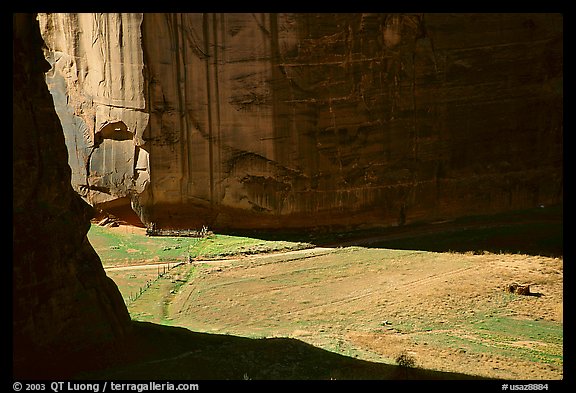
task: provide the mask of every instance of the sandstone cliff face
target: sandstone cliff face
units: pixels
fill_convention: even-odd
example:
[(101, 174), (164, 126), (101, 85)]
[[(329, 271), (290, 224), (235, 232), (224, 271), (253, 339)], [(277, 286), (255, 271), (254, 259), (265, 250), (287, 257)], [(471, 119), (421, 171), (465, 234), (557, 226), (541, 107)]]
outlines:
[(544, 14), (126, 14), (80, 15), (42, 15), (48, 57), (55, 66), (47, 78), (62, 118), (65, 112), (69, 151), (81, 151), (77, 164), (71, 162), (78, 189), (83, 183), (94, 203), (129, 195), (142, 221), (162, 227), (193, 227), (206, 224), (214, 228), (287, 228), (384, 226), (517, 209), (562, 201), (562, 15)]
[(51, 67), (43, 58), (41, 38), (38, 23), (32, 14), (14, 14), (13, 81), (13, 357), (15, 378), (32, 377), (37, 378), (64, 377), (84, 366), (93, 367), (117, 356), (119, 340), (123, 339), (128, 329), (130, 318), (117, 287), (105, 274), (100, 260), (86, 238), (93, 209), (72, 190), (70, 169), (67, 163), (67, 152), (62, 129), (44, 79), (44, 73)]
[(148, 122), (148, 114), (145, 110), (142, 51), (140, 27), (142, 19), (142, 14), (40, 14), (39, 19), (48, 50), (44, 53), (52, 67), (45, 78), (53, 96), (55, 107), (63, 125), (72, 173), (72, 184), (76, 190), (94, 205), (114, 205), (114, 201), (124, 202), (130, 195), (142, 192), (148, 180), (147, 153), (139, 147), (143, 144), (142, 133)]

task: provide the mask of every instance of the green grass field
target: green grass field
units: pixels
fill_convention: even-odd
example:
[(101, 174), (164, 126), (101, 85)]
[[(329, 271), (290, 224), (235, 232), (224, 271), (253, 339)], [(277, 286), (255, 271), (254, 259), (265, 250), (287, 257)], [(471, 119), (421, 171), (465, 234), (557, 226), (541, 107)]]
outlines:
[(88, 234), (88, 239), (99, 255), (104, 266), (139, 264), (146, 261), (157, 262), (169, 262), (186, 261), (189, 257), (193, 259), (216, 259), (270, 252), (298, 250), (313, 247), (312, 243), (294, 242), (276, 240), (265, 240), (254, 238), (216, 234), (211, 235), (205, 238), (179, 237), (169, 237), (165, 236), (151, 237), (145, 235), (142, 230), (122, 231), (112, 228), (107, 228), (92, 224)]
[[(154, 237), (146, 236), (142, 230), (127, 228), (120, 230), (116, 228), (107, 228), (92, 224), (88, 234), (89, 240), (99, 255), (104, 267), (108, 269), (107, 274), (117, 285), (133, 317), (138, 320), (165, 322), (150, 315), (162, 315), (162, 307), (152, 312), (146, 311), (147, 299), (152, 299), (150, 308), (154, 309), (154, 298), (164, 299), (171, 290), (178, 288), (169, 279), (160, 280), (158, 274), (172, 269), (166, 263), (186, 262), (190, 259), (195, 260), (211, 260), (282, 251), (291, 251), (314, 247), (309, 243), (272, 240), (216, 234), (203, 238), (158, 236)], [(134, 305), (132, 300), (142, 291), (146, 292), (144, 298), (139, 300), (138, 305)], [(178, 272), (188, 276), (190, 267), (185, 266), (177, 268)], [(158, 264), (158, 269), (137, 267), (147, 263)], [(120, 266), (131, 266), (135, 266), (129, 270), (122, 269), (116, 270), (110, 268)], [(171, 271), (172, 276), (177, 273)]]
[(182, 261), (187, 259), (190, 244), (194, 239), (190, 238), (170, 237), (149, 237), (140, 231), (120, 231), (115, 228), (107, 228), (92, 224), (88, 234), (88, 239), (97, 252), (101, 259), (104, 267), (115, 265), (128, 265), (138, 263), (145, 261)]

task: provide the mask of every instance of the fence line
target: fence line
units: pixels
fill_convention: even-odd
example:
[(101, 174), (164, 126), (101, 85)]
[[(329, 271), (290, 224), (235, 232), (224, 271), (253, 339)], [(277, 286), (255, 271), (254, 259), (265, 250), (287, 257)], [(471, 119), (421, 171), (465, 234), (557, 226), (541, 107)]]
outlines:
[(138, 299), (150, 286), (161, 278), (168, 272), (174, 268), (180, 266), (186, 262), (177, 262), (172, 265), (168, 262), (168, 270), (166, 264), (162, 264), (162, 272), (159, 265), (157, 268), (157, 277), (153, 280), (147, 280), (146, 284), (140, 287), (136, 293), (131, 292), (126, 303), (127, 306), (132, 303)]

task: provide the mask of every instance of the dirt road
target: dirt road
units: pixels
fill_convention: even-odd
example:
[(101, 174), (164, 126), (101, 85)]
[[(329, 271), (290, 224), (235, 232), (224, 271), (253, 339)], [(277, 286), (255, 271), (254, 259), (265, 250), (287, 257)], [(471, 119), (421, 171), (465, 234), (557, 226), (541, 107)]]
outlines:
[(104, 268), (106, 272), (113, 271), (122, 271), (139, 270), (156, 269), (160, 269), (160, 270), (164, 269), (168, 270), (178, 266), (184, 264), (184, 262), (172, 262), (168, 263), (158, 262), (160, 263), (146, 264), (139, 264), (116, 266), (105, 266)]

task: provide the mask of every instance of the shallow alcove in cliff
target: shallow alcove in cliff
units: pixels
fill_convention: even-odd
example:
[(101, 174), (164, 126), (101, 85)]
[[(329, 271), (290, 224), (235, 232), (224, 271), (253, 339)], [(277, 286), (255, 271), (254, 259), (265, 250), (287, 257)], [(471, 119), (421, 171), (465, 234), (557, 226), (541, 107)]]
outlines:
[(105, 139), (117, 141), (133, 140), (134, 134), (128, 130), (127, 125), (123, 121), (119, 120), (117, 121), (110, 121), (105, 123), (101, 128), (95, 135), (94, 142), (94, 146), (98, 147)]
[(97, 222), (109, 215), (113, 216), (121, 223), (138, 227), (145, 227), (145, 224), (141, 220), (132, 207), (132, 200), (130, 196), (117, 198), (107, 202), (103, 202), (95, 206), (96, 213), (93, 221)]
[(77, 185), (79, 191), (95, 208), (100, 214), (112, 214), (120, 220), (135, 226), (143, 227), (144, 225), (132, 205), (135, 199), (136, 190), (142, 190), (149, 180), (148, 167), (148, 156), (147, 151), (135, 144), (134, 134), (122, 120), (111, 120), (104, 123), (95, 134), (93, 146), (86, 160), (86, 184)]

